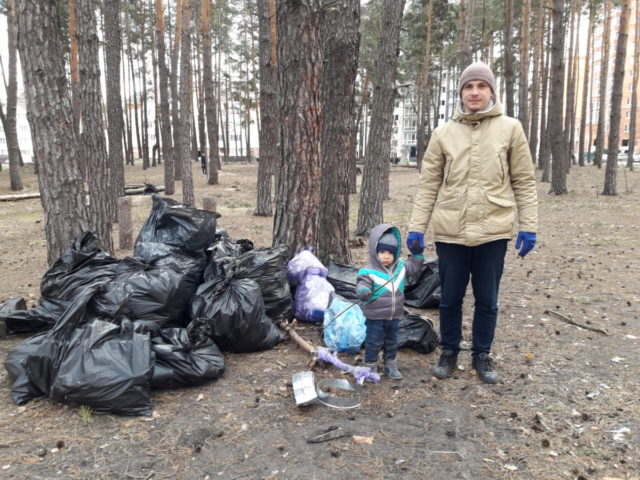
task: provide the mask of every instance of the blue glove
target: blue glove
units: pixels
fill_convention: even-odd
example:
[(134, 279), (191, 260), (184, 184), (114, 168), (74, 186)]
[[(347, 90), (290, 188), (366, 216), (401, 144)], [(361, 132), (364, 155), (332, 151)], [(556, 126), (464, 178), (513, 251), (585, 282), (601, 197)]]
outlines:
[(372, 295), (372, 291), (368, 288), (364, 287), (366, 288), (360, 288), (357, 292), (356, 294), (358, 298), (361, 302), (365, 302), (370, 299)]
[(425, 247), (424, 242), (424, 234), (417, 232), (409, 232), (407, 237), (406, 244), (411, 253), (415, 255), (421, 255), (423, 252)]
[(519, 232), (517, 238), (515, 246), (516, 249), (521, 249), (517, 254), (521, 257), (525, 257), (534, 247), (536, 243), (536, 233), (526, 232)]

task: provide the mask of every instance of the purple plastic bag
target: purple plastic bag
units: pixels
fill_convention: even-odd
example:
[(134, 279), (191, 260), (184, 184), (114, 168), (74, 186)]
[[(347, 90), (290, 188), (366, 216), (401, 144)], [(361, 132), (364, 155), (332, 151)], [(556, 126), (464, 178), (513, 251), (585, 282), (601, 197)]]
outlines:
[(324, 318), (324, 312), (329, 306), (331, 295), (336, 290), (326, 279), (329, 271), (309, 249), (304, 249), (288, 262), (287, 269), (290, 284), (296, 288), (294, 296), (294, 317), (301, 321), (322, 322)]

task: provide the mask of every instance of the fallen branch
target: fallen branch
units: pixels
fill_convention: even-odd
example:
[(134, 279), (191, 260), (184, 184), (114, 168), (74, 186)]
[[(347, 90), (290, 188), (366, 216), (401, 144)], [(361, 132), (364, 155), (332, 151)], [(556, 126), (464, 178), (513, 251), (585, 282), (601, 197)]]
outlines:
[[(125, 189), (125, 194), (128, 195), (135, 195), (149, 193), (147, 194), (156, 193), (150, 191), (145, 187), (141, 188), (133, 188)], [(161, 192), (165, 190), (164, 186), (155, 187), (155, 189), (159, 192)]]
[(37, 192), (29, 192), (31, 193), (16, 194), (8, 195), (4, 195), (0, 196), (0, 201), (17, 201), (27, 199), (39, 198), (41, 193)]
[(545, 313), (549, 314), (554, 315), (565, 322), (578, 327), (606, 335), (608, 335), (607, 331), (603, 329), (582, 324), (573, 320), (570, 316), (566, 316), (559, 313), (553, 310), (545, 310)]

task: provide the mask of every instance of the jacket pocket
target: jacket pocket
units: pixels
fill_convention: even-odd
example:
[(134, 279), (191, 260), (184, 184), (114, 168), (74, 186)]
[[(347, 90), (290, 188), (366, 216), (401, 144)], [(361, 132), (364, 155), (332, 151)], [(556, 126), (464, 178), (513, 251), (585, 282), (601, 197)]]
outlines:
[(455, 198), (436, 203), (434, 207), (432, 222), (434, 233), (436, 235), (453, 236), (457, 236), (461, 235), (461, 227), (462, 209), (463, 203), (462, 199)]
[(514, 200), (507, 198), (487, 194), (487, 216), (485, 232), (487, 234), (502, 234), (509, 233), (513, 230), (515, 218), (514, 208), (516, 204)]

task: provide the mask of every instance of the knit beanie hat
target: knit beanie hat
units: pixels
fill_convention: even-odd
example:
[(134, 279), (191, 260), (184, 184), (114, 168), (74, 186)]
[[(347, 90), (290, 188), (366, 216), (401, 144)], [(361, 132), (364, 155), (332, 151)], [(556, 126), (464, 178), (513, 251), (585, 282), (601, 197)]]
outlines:
[(379, 240), (376, 249), (376, 253), (384, 250), (393, 253), (394, 257), (396, 256), (398, 248), (398, 242), (395, 236), (391, 231), (388, 231), (382, 235)]
[(458, 89), (460, 94), (466, 83), (475, 80), (479, 80), (483, 81), (489, 85), (494, 95), (496, 94), (496, 87), (494, 74), (488, 65), (483, 62), (479, 61), (471, 64), (465, 68), (460, 77)]

